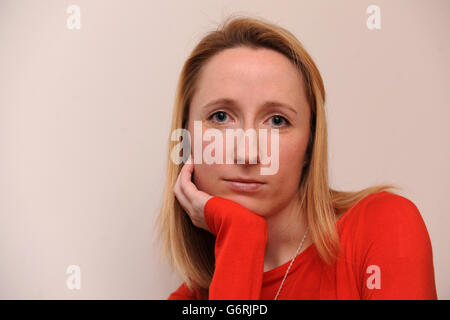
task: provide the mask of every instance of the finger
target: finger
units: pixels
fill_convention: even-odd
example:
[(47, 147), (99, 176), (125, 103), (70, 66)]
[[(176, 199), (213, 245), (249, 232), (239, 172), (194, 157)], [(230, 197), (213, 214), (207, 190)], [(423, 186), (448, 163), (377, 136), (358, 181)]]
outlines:
[(187, 162), (183, 167), (180, 174), (180, 186), (182, 191), (186, 197), (190, 200), (194, 199), (195, 195), (198, 190), (196, 186), (192, 181), (192, 176), (194, 169), (194, 165), (193, 163), (189, 163)]
[(178, 175), (175, 183), (173, 189), (174, 194), (177, 195), (180, 191), (180, 175), (181, 171)]
[(189, 202), (190, 206), (197, 209), (201, 207), (208, 199), (212, 197), (212, 196), (198, 189), (196, 185), (192, 181), (192, 175), (194, 171), (194, 166), (191, 155), (188, 160), (181, 170), (180, 175), (180, 187), (184, 195)]
[(192, 154), (190, 154), (187, 161), (185, 162), (190, 164), (193, 163), (192, 158)]
[[(177, 177), (177, 179), (174, 187), (178, 187), (180, 189), (182, 183), (181, 178), (183, 176), (183, 172), (185, 172), (182, 170), (186, 170), (185, 165), (186, 164), (182, 165)], [(189, 156), (188, 160), (188, 162), (190, 158)]]
[(189, 204), (189, 202), (184, 193), (181, 187), (181, 172), (180, 172), (177, 178), (176, 182), (174, 186), (173, 191), (178, 201), (183, 208), (187, 211)]
[(190, 215), (189, 202), (185, 196), (181, 191), (180, 193), (176, 194), (177, 199), (181, 206), (186, 212), (189, 216)]

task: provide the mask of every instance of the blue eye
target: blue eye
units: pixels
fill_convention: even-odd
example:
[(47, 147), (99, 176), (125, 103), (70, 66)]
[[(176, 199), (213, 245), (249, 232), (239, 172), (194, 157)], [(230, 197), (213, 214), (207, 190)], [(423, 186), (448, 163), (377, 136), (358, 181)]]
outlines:
[(272, 125), (273, 124), (276, 126), (280, 126), (279, 124), (280, 122), (283, 123), (283, 121), (287, 124), (285, 125), (289, 125), (289, 121), (284, 117), (280, 115), (275, 115), (270, 119), (274, 119), (276, 121), (272, 121)]
[(227, 114), (226, 113), (222, 111), (219, 111), (212, 114), (212, 115), (208, 117), (208, 120), (211, 120), (211, 118), (215, 118), (215, 122), (217, 122), (222, 123), (223, 121), (227, 116)]
[[(228, 115), (226, 112), (222, 111), (217, 111), (209, 116), (207, 120), (212, 120), (217, 123), (222, 123), (226, 122)], [(277, 127), (280, 127), (284, 125), (286, 126), (290, 125), (290, 122), (283, 116), (279, 115), (275, 115), (270, 118), (273, 120), (271, 124)]]

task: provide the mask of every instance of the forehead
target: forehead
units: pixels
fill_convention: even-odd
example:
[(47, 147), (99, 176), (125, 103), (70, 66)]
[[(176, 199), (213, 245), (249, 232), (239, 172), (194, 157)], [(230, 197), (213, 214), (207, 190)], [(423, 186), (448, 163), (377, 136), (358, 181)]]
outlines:
[(307, 104), (301, 74), (292, 62), (282, 54), (274, 50), (263, 48), (256, 49), (245, 47), (239, 47), (221, 51), (210, 59), (202, 68), (196, 86), (196, 90), (192, 100), (192, 108), (199, 108), (212, 100), (219, 98), (229, 98), (240, 101), (244, 105), (257, 105), (269, 100), (274, 100), (289, 104), (301, 111), (302, 105)]

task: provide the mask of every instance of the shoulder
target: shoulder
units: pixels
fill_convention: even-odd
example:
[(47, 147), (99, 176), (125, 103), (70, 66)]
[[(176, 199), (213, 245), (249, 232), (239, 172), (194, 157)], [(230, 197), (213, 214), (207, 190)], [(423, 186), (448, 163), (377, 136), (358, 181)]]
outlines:
[(346, 212), (347, 216), (341, 224), (341, 239), (345, 253), (345, 262), (349, 261), (355, 276), (360, 294), (362, 299), (436, 299), (436, 291), (434, 281), (433, 257), (431, 243), (425, 224), (417, 207), (412, 201), (400, 195), (385, 191), (372, 194), (360, 200), (353, 208)]
[(400, 195), (385, 191), (372, 194), (362, 199), (344, 215), (347, 215), (342, 224), (342, 231), (351, 234), (352, 241), (358, 243), (361, 249), (374, 250), (382, 247), (384, 252), (391, 251), (397, 257), (401, 257), (407, 255), (407, 251), (414, 250), (420, 251), (422, 249), (427, 250), (431, 250), (431, 244), (425, 223), (419, 210), (415, 204), (407, 198)]
[(371, 195), (368, 199), (368, 209), (378, 212), (395, 212), (408, 217), (408, 214), (413, 216), (419, 214), (419, 212), (415, 204), (409, 199), (403, 196), (386, 191), (382, 191)]
[(356, 223), (367, 227), (376, 228), (382, 225), (386, 227), (388, 222), (394, 222), (403, 224), (415, 224), (423, 222), (422, 217), (415, 203), (403, 196), (386, 191), (382, 191), (366, 196), (344, 214), (342, 218), (350, 223)]

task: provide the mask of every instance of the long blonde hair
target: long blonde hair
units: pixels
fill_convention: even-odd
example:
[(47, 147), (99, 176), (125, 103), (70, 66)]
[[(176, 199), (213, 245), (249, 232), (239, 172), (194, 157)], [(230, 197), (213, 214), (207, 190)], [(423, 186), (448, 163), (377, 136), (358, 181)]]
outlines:
[[(195, 47), (182, 68), (177, 87), (171, 128), (171, 132), (186, 125), (190, 105), (201, 68), (209, 59), (222, 50), (242, 46), (253, 48), (267, 48), (278, 51), (291, 60), (302, 75), (308, 103), (310, 107), (311, 117), (309, 142), (305, 155), (307, 163), (303, 171), (297, 195), (306, 215), (311, 237), (321, 259), (327, 264), (333, 264), (341, 248), (339, 238), (335, 225), (336, 215), (344, 212), (368, 195), (392, 188), (400, 189), (393, 185), (384, 185), (372, 186), (359, 191), (349, 192), (334, 190), (329, 186), (328, 173), (327, 129), (324, 105), (325, 101), (325, 91), (322, 78), (313, 60), (293, 34), (276, 25), (261, 19), (230, 16), (214, 31), (209, 32)], [(170, 264), (186, 283), (192, 293), (196, 288), (203, 297), (208, 297), (208, 289), (214, 272), (215, 258), (214, 254), (215, 238), (212, 234), (202, 229), (195, 227), (174, 196), (173, 189), (182, 165), (176, 165), (171, 161), (170, 152), (179, 141), (172, 141), (169, 136), (169, 151), (167, 157), (167, 178), (161, 210), (157, 222), (159, 239), (162, 243), (162, 252)]]

